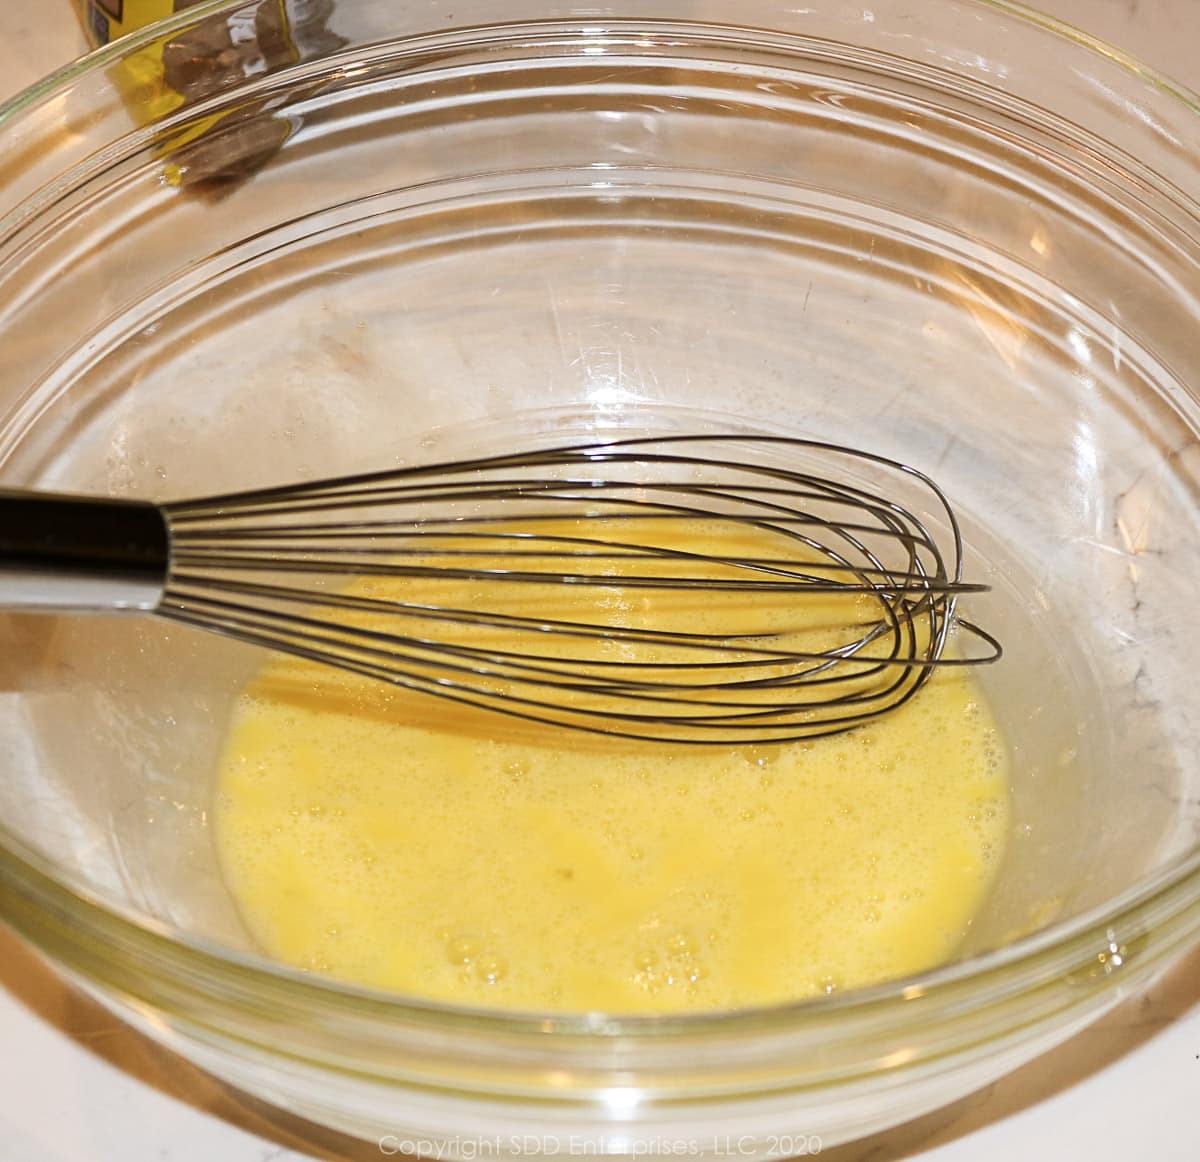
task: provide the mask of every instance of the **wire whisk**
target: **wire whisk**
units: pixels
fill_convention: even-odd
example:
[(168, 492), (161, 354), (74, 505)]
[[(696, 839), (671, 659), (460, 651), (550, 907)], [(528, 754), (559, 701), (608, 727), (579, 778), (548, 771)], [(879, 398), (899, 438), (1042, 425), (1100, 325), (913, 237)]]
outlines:
[(955, 613), (960, 597), (988, 588), (962, 581), (962, 533), (947, 498), (927, 475), (896, 461), (839, 445), (784, 437), (719, 434), (620, 439), (420, 466), (164, 504), (25, 493), (0, 493), (0, 604), (22, 608), (138, 610), (429, 696), (429, 723), (437, 726), (436, 698), (570, 729), (674, 743), (739, 745), (807, 739), (848, 730), (903, 707), (939, 667), (982, 664), (1002, 656), (996, 638)]

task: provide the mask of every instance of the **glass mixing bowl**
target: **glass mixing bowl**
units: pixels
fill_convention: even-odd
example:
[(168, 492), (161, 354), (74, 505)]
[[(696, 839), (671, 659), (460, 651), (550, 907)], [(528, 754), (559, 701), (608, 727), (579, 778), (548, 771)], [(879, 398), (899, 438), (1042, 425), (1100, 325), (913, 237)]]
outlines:
[(7, 617), (0, 625), (0, 914), (113, 1010), (225, 1079), (311, 1119), (392, 1144), (488, 1141), (493, 1152), (623, 1152), (640, 1142), (684, 1142), (699, 1156), (788, 1154), (876, 1130), (958, 1097), (1070, 1035), (1183, 952), (1200, 930), (1200, 696), (1191, 662), (1200, 652), (1193, 579), (1200, 574), (1200, 213), (1196, 99), (1110, 50), (1021, 9), (974, 0), (777, 3), (646, 0), (636, 4), (342, 0), (321, 4), (208, 4), (91, 56), (0, 110), (0, 482), (166, 499), (597, 433), (739, 429), (849, 442), (932, 472), (963, 515), (969, 571), (995, 587), (974, 609), (1009, 649), (986, 681), (1012, 750), (1013, 830), (996, 890), (957, 962), (912, 979), (771, 1009), (654, 1019), (478, 1012), (367, 991), (266, 963), (251, 947), (219, 877), (207, 823), (215, 756), (235, 691), (260, 661), (250, 649), (147, 620)]

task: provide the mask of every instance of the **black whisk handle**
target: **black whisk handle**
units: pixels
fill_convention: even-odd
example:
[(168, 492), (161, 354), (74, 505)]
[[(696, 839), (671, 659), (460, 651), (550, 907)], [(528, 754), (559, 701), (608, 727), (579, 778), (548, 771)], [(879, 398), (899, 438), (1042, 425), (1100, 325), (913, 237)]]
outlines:
[(0, 490), (0, 607), (30, 611), (156, 610), (167, 580), (170, 555), (170, 538), (165, 514), (155, 505), (144, 501)]

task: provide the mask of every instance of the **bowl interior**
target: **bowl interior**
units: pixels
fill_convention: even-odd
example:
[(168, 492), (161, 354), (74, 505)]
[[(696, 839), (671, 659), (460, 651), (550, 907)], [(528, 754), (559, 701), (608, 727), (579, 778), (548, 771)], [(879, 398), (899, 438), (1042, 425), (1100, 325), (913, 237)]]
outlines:
[[(1189, 661), (1200, 645), (1191, 584), (1199, 569), (1195, 383), (1200, 247), (1189, 210), (1081, 129), (963, 75), (819, 36), (677, 21), (537, 22), (378, 42), (337, 22), (308, 61), (200, 99), (149, 125), (121, 106), (121, 62), (111, 66), (107, 149), (86, 152), (12, 216), (0, 250), (0, 325), (10, 357), (0, 377), (0, 478), (4, 483), (166, 499), (601, 435), (733, 430), (846, 442), (930, 472), (963, 518), (968, 572), (994, 586), (969, 612), (1002, 638), (1007, 660), (982, 677), (1012, 752), (1013, 831), (998, 883), (963, 952), (984, 950), (1102, 903), (1194, 850), (1200, 828), (1200, 705)], [(0, 621), (0, 828), (13, 848), (37, 853), (102, 901), (235, 949), (249, 944), (217, 871), (209, 824), (213, 773), (233, 699), (262, 659), (250, 649), (149, 620), (7, 617)]]

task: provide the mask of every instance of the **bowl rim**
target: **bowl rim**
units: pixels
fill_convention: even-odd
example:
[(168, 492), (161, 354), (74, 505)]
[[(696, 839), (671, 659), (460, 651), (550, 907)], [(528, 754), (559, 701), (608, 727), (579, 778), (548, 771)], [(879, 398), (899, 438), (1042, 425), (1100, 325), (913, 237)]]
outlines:
[[(11, 900), (66, 921), (60, 950), (102, 940), (110, 957), (115, 950), (152, 963), (182, 967), (201, 980), (221, 982), (239, 994), (269, 995), (313, 1016), (349, 1014), (388, 1024), (436, 1026), (473, 1032), (569, 1036), (584, 1038), (691, 1038), (721, 1032), (777, 1031), (854, 1014), (889, 1014), (895, 1027), (925, 1023), (938, 1005), (975, 1011), (1034, 986), (1097, 967), (1097, 957), (1124, 947), (1125, 934), (1142, 935), (1153, 916), (1188, 929), (1143, 957), (1130, 956), (1126, 963), (1152, 964), (1200, 933), (1200, 844), (1105, 902), (1004, 945), (914, 975), (833, 994), (740, 1009), (651, 1014), (580, 1013), (478, 1007), (426, 999), (322, 977), (175, 930), (160, 920), (103, 900), (80, 880), (76, 882), (0, 823), (0, 916), (37, 947), (39, 922), (20, 909), (16, 919), (6, 913)], [(243, 6), (245, 0), (206, 0), (92, 51), (0, 103), (0, 130), (80, 80), (199, 20)], [(999, 14), (1106, 59), (1195, 115), (1200, 115), (1200, 94), (1123, 50), (1068, 23), (1012, 0), (943, 0), (964, 9)], [(1120, 958), (1104, 967), (1104, 988), (1125, 980)], [(488, 27), (528, 23), (498, 21)], [(733, 20), (713, 25), (737, 27)]]
[[(108, 65), (208, 16), (241, 7), (244, 0), (202, 0), (164, 19), (129, 33), (94, 49), (55, 70), (0, 103), (0, 129), (13, 117), (55, 95), (79, 77), (99, 71)], [(1016, 0), (950, 0), (963, 7), (989, 10), (1014, 17), (1022, 23), (1067, 40), (1090, 52), (1097, 54), (1150, 84), (1194, 113), (1200, 114), (1200, 88), (1194, 89), (1121, 48), (1074, 25)]]

